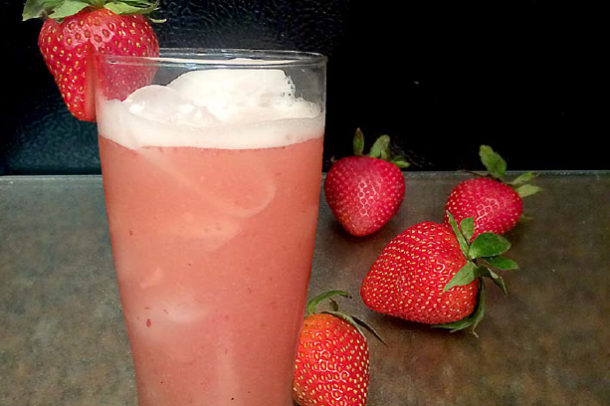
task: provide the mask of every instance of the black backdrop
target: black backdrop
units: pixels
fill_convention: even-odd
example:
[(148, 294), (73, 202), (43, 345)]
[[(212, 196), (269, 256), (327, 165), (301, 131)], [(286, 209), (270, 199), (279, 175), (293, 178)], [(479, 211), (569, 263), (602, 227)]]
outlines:
[[(610, 134), (604, 77), (610, 74), (603, 63), (608, 48), (602, 12), (587, 2), (519, 0), (507, 1), (451, 1), (249, 0), (179, 0), (163, 2), (162, 16), (169, 20), (155, 27), (162, 47), (287, 48), (321, 52), (329, 56), (327, 130), (325, 144), (325, 169), (331, 158), (350, 154), (352, 132), (360, 126), (370, 140), (381, 133), (388, 133), (417, 170), (451, 170), (463, 168), (478, 169), (477, 145), (488, 142), (508, 160), (510, 169), (609, 169), (602, 140)], [(22, 1), (0, 0), (3, 79), (9, 94), (3, 99), (0, 148), (0, 174), (55, 173), (99, 173), (95, 124), (79, 122), (67, 112), (36, 47), (40, 21), (21, 22)]]

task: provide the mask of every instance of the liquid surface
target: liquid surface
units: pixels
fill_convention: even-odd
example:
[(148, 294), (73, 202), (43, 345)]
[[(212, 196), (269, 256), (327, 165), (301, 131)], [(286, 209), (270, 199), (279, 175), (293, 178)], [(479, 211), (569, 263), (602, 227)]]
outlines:
[(245, 69), (213, 69), (201, 71), (193, 71), (182, 75), (166, 86), (152, 85), (137, 90), (124, 101), (114, 100), (98, 100), (98, 127), (101, 134), (128, 148), (135, 149), (145, 146), (184, 146), (225, 149), (278, 147), (304, 141), (311, 137), (321, 136), (324, 126), (324, 113), (318, 105), (295, 96), (294, 82), (280, 69), (255, 70)]

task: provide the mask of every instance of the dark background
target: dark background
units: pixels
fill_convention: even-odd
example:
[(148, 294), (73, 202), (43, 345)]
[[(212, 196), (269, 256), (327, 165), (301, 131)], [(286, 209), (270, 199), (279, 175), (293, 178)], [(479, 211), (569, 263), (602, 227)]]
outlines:
[[(416, 170), (478, 169), (478, 144), (489, 143), (507, 159), (510, 169), (609, 169), (602, 137), (609, 137), (607, 90), (601, 86), (610, 72), (603, 63), (608, 52), (607, 30), (602, 11), (586, 1), (444, 1), (254, 0), (164, 1), (161, 16), (169, 21), (155, 26), (162, 47), (218, 47), (295, 49), (320, 52), (328, 55), (328, 104), (325, 159), (325, 170), (331, 157), (349, 155), (354, 128), (361, 127), (370, 140), (383, 133), (391, 134), (398, 150), (403, 152)], [(33, 174), (100, 173), (95, 124), (76, 121), (67, 111), (39, 53), (36, 43), (41, 21), (21, 22), (22, 1), (0, 0), (0, 38), (3, 52), (4, 84), (8, 90), (2, 106), (0, 134), (0, 174)]]

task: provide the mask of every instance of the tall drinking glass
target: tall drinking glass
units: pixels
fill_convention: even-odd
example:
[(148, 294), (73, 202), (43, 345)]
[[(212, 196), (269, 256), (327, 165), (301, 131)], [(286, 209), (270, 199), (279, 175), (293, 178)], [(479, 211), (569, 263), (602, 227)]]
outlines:
[(325, 105), (325, 80), (326, 58), (318, 54), (284, 51), (162, 49), (159, 58), (103, 56), (97, 60), (96, 109), (104, 190), (116, 274), (133, 357), (140, 406), (238, 406), (285, 406), (291, 404), (290, 385), (311, 268), (320, 189)]

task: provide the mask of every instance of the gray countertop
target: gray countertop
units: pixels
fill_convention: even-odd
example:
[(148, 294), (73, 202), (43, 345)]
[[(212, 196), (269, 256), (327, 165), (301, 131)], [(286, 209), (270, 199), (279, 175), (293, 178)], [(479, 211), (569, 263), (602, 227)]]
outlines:
[[(380, 232), (365, 238), (348, 237), (334, 220), (326, 203), (322, 199), (310, 296), (331, 288), (349, 290), (355, 298), (340, 302), (344, 309), (361, 316), (376, 328), (386, 341), (385, 346), (370, 336), (371, 370), (369, 405), (572, 405), (605, 406), (610, 404), (610, 214), (610, 172), (543, 173), (535, 182), (544, 188), (544, 193), (527, 198), (524, 211), (533, 218), (506, 235), (514, 245), (508, 256), (517, 260), (522, 269), (504, 274), (510, 295), (489, 288), (487, 316), (478, 329), (479, 339), (467, 333), (449, 333), (374, 313), (365, 307), (358, 295), (360, 282), (387, 241), (407, 227), (423, 220), (441, 221), (444, 202), (451, 188), (467, 175), (455, 173), (405, 172), (406, 196), (400, 211)], [(115, 281), (100, 176), (5, 176), (0, 182), (0, 406), (136, 405), (136, 393), (128, 343)]]

